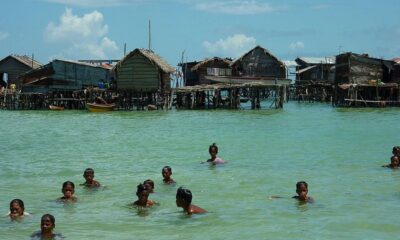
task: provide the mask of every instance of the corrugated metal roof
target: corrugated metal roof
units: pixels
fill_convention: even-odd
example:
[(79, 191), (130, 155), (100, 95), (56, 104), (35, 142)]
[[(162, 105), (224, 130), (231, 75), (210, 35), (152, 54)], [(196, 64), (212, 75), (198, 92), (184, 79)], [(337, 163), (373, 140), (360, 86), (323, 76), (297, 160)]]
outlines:
[(300, 65), (295, 61), (289, 60), (284, 60), (283, 63), (288, 67), (295, 67)]
[(314, 65), (307, 67), (299, 70), (295, 72), (298, 74), (300, 74), (309, 70), (313, 68), (317, 67), (317, 65)]
[(299, 57), (297, 58), (304, 62), (310, 64), (335, 64), (335, 57)]
[(400, 64), (400, 57), (398, 58), (393, 58), (392, 61), (397, 62), (395, 63)]
[(28, 56), (24, 55), (19, 55), (13, 54), (11, 55), (10, 55), (1, 60), (2, 61), (7, 58), (13, 58), (18, 61), (27, 66), (33, 69), (39, 68), (43, 65), (35, 60), (31, 60), (33, 59)]
[(230, 60), (217, 57), (215, 57), (213, 58), (205, 59), (205, 60), (198, 63), (190, 69), (192, 70), (190, 71), (195, 71), (202, 66), (210, 62), (217, 61), (223, 62), (227, 64), (228, 65), (232, 64)]

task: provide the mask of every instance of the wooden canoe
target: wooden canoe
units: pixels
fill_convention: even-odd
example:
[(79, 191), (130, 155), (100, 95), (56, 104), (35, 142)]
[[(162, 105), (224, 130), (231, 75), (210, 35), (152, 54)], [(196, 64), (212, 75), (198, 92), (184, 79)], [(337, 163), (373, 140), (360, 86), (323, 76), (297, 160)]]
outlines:
[(102, 112), (113, 111), (115, 104), (106, 104), (90, 103), (86, 103), (86, 106), (89, 111), (94, 112)]
[(64, 110), (64, 107), (63, 106), (49, 105), (49, 109), (52, 110), (56, 110), (61, 111), (59, 110)]

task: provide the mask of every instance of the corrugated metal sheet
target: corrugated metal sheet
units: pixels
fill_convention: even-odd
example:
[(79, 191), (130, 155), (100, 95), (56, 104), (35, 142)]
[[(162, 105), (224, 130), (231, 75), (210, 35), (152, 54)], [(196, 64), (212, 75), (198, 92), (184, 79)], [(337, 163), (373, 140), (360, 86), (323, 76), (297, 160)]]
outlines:
[(316, 65), (312, 65), (314, 66), (311, 66), (301, 69), (297, 71), (296, 70), (296, 74), (300, 74), (314, 68), (318, 66)]
[(335, 57), (301, 57), (297, 58), (304, 62), (308, 64), (335, 64)]
[(295, 67), (299, 66), (296, 61), (288, 60), (284, 60), (283, 63), (288, 67)]

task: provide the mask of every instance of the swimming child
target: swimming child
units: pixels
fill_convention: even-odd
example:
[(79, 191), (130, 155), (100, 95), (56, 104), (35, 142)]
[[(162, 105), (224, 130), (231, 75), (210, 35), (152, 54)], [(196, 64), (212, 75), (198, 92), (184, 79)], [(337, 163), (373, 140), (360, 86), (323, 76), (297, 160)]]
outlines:
[(308, 184), (306, 182), (302, 181), (298, 182), (297, 181), (296, 188), (296, 192), (298, 195), (292, 197), (302, 202), (307, 202), (311, 203), (315, 201), (314, 200), (312, 197), (307, 196), (308, 192)]
[(92, 168), (89, 168), (85, 169), (83, 176), (85, 178), (86, 182), (79, 185), (87, 187), (91, 188), (95, 188), (100, 187), (100, 183), (94, 179), (94, 170)]
[(10, 202), (10, 206), (9, 208), (10, 212), (6, 215), (9, 216), (11, 220), (17, 220), (22, 218), (25, 216), (30, 215), (29, 213), (25, 212), (24, 203), (21, 199), (14, 199)]
[(154, 193), (154, 181), (150, 179), (148, 179), (144, 181), (143, 184), (145, 187), (149, 192), (150, 193)]
[(58, 199), (58, 201), (63, 202), (76, 202), (77, 200), (77, 199), (74, 195), (73, 197), (75, 187), (74, 183), (70, 181), (65, 181), (62, 186), (62, 190), (63, 196)]
[(133, 203), (133, 205), (141, 207), (151, 207), (156, 203), (152, 200), (149, 200), (148, 198), (149, 194), (149, 190), (147, 189), (146, 188), (143, 184), (139, 184), (137, 187), (137, 191), (136, 194), (138, 198), (138, 200)]
[(399, 158), (400, 157), (398, 157), (394, 155), (395, 156), (392, 156), (390, 160), (391, 160), (391, 163), (387, 165), (383, 165), (382, 167), (393, 168), (391, 169), (399, 168), (400, 163)]
[(172, 184), (177, 183), (171, 178), (172, 172), (172, 170), (170, 166), (164, 166), (162, 169), (163, 182), (166, 184)]
[(34, 233), (31, 236), (32, 239), (64, 239), (64, 237), (60, 234), (53, 233), (53, 229), (55, 228), (55, 219), (53, 215), (49, 214), (44, 214), (41, 219), (41, 225), (40, 223), (41, 230)]
[(394, 156), (400, 157), (400, 146), (394, 146), (392, 150), (393, 157)]
[(211, 158), (206, 161), (207, 162), (215, 165), (217, 164), (221, 164), (225, 163), (225, 161), (217, 156), (218, 152), (218, 147), (215, 142), (213, 144), (209, 146), (209, 153), (211, 157)]
[(181, 207), (187, 214), (199, 214), (207, 212), (207, 211), (195, 205), (191, 204), (192, 200), (192, 194), (190, 190), (182, 187), (181, 187), (177, 189), (176, 198), (176, 203), (177, 207)]

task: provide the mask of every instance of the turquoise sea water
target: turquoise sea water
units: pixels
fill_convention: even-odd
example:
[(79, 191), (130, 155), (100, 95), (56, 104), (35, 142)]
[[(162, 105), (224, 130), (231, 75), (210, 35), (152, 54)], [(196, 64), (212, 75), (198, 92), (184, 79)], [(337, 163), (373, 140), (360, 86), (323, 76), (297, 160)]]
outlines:
[[(337, 109), (324, 104), (300, 104), (290, 101), (282, 110), (200, 111), (117, 112), (98, 114), (81, 111), (0, 111), (0, 212), (8, 213), (10, 199), (21, 198), (32, 215), (21, 222), (10, 222), (7, 217), (0, 218), (0, 239), (28, 239), (31, 233), (38, 230), (42, 214), (51, 212), (56, 218), (56, 232), (60, 232), (69, 239), (395, 239), (399, 237), (400, 187), (400, 170), (382, 169), (381, 165), (389, 163), (392, 147), (400, 144), (400, 108), (372, 109)], [(95, 169), (95, 178), (107, 187), (98, 191), (88, 191), (76, 185), (77, 203), (70, 205), (56, 204), (55, 199), (61, 196), (61, 184), (69, 179), (78, 185), (84, 181), (82, 174), (87, 166)], [(153, 209), (139, 212), (125, 206), (136, 200), (136, 185), (149, 177), (155, 181), (155, 193), (149, 197), (161, 204)], [(193, 192), (193, 203), (207, 210), (205, 215), (187, 216), (175, 204), (175, 193), (178, 186), (185, 186)], [(295, 183), (300, 180), (309, 182), (309, 194), (317, 201), (313, 204), (299, 205), (292, 197), (295, 193)], [(208, 158), (208, 146), (215, 141), (219, 147), (219, 156), (228, 161), (227, 165), (214, 167), (199, 163)], [(161, 169), (165, 164), (172, 167), (177, 186), (162, 185)], [(271, 194), (284, 197), (270, 200)]]

